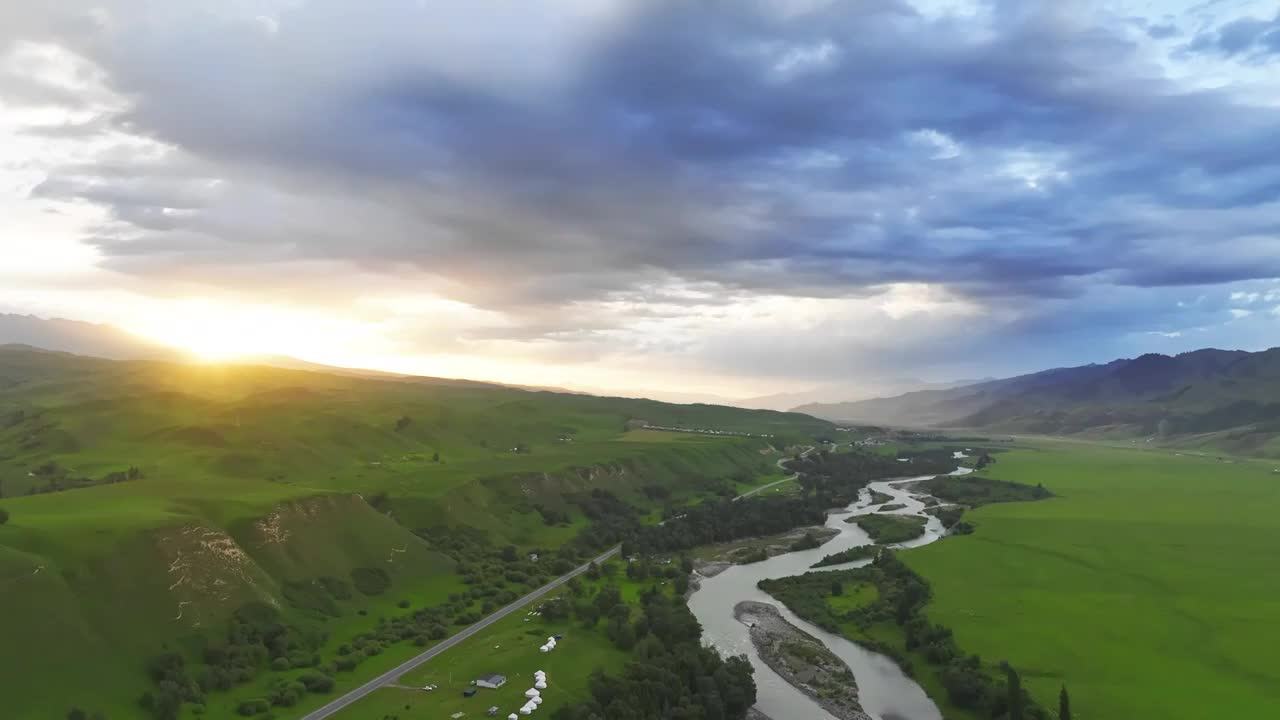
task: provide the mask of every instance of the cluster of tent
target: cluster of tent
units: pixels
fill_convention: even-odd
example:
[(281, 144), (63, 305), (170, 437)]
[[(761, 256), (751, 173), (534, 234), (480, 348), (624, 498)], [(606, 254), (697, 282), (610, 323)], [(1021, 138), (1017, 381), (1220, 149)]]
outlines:
[(546, 642), (541, 646), (540, 646), (539, 650), (544, 653), (549, 652), (556, 648), (556, 640), (554, 636), (547, 638)]
[(547, 689), (547, 676), (544, 671), (539, 670), (534, 673), (535, 682), (534, 687), (526, 690), (525, 695), (527, 699), (526, 704), (519, 709), (519, 714), (512, 713), (508, 716), (508, 720), (519, 720), (519, 715), (529, 715), (533, 713), (542, 702), (541, 691)]

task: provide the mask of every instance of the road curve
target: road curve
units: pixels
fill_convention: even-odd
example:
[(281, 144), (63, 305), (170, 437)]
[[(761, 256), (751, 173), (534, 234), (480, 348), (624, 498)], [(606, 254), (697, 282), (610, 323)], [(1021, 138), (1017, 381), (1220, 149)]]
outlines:
[(356, 702), (377, 689), (393, 682), (400, 676), (464, 641), (512, 613), (519, 610), (586, 571), (592, 563), (602, 563), (620, 551), (621, 545), (617, 545), (585, 564), (516, 600), (420, 654), (338, 697), (321, 707), (303, 716), (298, 720), (322, 720)]
[[(799, 473), (794, 473), (787, 477), (756, 488), (737, 496), (732, 500), (737, 501), (743, 498), (752, 496), (786, 482), (794, 480), (798, 477)], [(786, 470), (785, 463), (792, 458), (785, 457), (778, 460), (776, 464), (780, 469)], [(801, 457), (807, 457), (815, 448), (809, 447), (801, 453)]]
[[(622, 545), (616, 545), (591, 561), (516, 600), (420, 654), (381, 674), (301, 717), (297, 720), (322, 720), (358, 701), (379, 688), (392, 683), (402, 675), (455, 646), (509, 615), (566, 583), (572, 578), (584, 573), (592, 563), (600, 564), (619, 552)], [(786, 478), (752, 490), (735, 497), (735, 501), (744, 497), (748, 497), (775, 485), (794, 479), (796, 474)], [(814, 449), (810, 447), (801, 454), (806, 457)], [(777, 462), (780, 469), (788, 458), (783, 458)]]

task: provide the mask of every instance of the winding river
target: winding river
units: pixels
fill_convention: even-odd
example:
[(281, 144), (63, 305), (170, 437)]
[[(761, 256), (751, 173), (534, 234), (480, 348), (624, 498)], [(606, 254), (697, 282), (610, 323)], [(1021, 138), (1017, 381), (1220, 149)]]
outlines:
[[(757, 655), (748, 634), (748, 628), (734, 619), (733, 606), (742, 600), (752, 600), (774, 604), (788, 621), (817, 638), (849, 665), (857, 681), (861, 703), (866, 713), (879, 720), (943, 720), (940, 712), (918, 684), (902, 672), (892, 660), (802, 620), (776, 600), (757, 588), (758, 580), (785, 577), (810, 572), (813, 564), (828, 554), (872, 542), (857, 525), (844, 522), (849, 516), (877, 512), (882, 504), (872, 504), (870, 489), (892, 496), (886, 504), (903, 503), (905, 507), (892, 513), (928, 517), (925, 534), (916, 539), (893, 547), (907, 548), (925, 545), (942, 537), (945, 531), (938, 519), (926, 514), (920, 497), (903, 486), (932, 476), (874, 482), (847, 511), (829, 515), (825, 524), (841, 533), (817, 549), (783, 554), (758, 563), (731, 567), (714, 577), (701, 579), (701, 587), (690, 597), (689, 606), (703, 627), (705, 639), (726, 655), (747, 655), (754, 668), (758, 690), (756, 707), (775, 720), (818, 719), (835, 720), (832, 716), (766, 666)], [(870, 561), (865, 560), (817, 570), (836, 570), (865, 565)], [(972, 472), (967, 468), (958, 468), (952, 475)]]

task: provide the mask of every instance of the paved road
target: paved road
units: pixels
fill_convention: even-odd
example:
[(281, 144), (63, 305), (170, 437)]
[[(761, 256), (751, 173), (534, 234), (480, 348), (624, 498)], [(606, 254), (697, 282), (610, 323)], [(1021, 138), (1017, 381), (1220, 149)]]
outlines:
[[(319, 708), (303, 716), (298, 720), (322, 720), (356, 702), (377, 689), (393, 682), (402, 675), (466, 640), (510, 614), (523, 608), (540, 597), (563, 585), (570, 579), (585, 572), (591, 563), (587, 563), (522, 597), (413, 658), (374, 678)], [(603, 563), (621, 550), (618, 544), (590, 562)]]
[[(757, 494), (763, 491), (781, 484), (787, 482), (794, 480), (798, 477), (798, 472), (785, 478), (759, 487), (744, 493), (734, 498), (734, 501)], [(776, 464), (781, 469), (786, 469), (784, 464), (792, 458), (787, 457), (778, 460)], [(801, 457), (807, 457), (815, 448), (810, 447), (801, 453)]]
[[(524, 596), (422, 653), (359, 686), (319, 708), (303, 716), (298, 720), (323, 720), (361, 699), (379, 688), (393, 683), (397, 678), (455, 646), (507, 616), (566, 583), (570, 579), (585, 572), (592, 563), (600, 564), (619, 552), (622, 545), (617, 545), (588, 563), (583, 565)], [(792, 476), (755, 489), (734, 498), (736, 500), (753, 495), (772, 486), (794, 479)], [(788, 457), (778, 461), (778, 467), (782, 468)], [(814, 448), (808, 448), (801, 456), (808, 455)]]

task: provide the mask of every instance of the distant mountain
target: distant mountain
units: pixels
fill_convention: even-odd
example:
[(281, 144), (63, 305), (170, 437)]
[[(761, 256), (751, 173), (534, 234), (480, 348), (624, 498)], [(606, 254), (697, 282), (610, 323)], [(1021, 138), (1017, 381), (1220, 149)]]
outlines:
[(1260, 352), (1207, 349), (1172, 356), (1153, 354), (1108, 363), (1052, 370), (945, 390), (930, 390), (848, 403), (810, 404), (795, 410), (835, 421), (883, 423), (892, 425), (961, 427), (1042, 434), (1085, 434), (1168, 438), (1215, 434), (1235, 449), (1248, 450), (1254, 445), (1269, 443), (1280, 434), (1280, 347)]
[[(157, 343), (153, 343), (111, 325), (55, 318), (43, 318), (30, 315), (0, 314), (0, 346), (26, 346), (32, 349), (117, 360), (153, 359), (183, 362), (197, 360), (191, 353)], [(491, 382), (409, 375), (369, 369), (340, 367), (311, 362), (284, 355), (243, 356), (227, 362), (238, 365), (262, 365), (286, 369), (305, 370), (358, 377), (381, 378), (395, 378), (433, 384), (503, 387), (527, 390), (579, 394), (575, 391), (561, 388), (519, 385)]]
[(30, 315), (0, 314), (0, 344), (26, 345), (43, 349), (111, 359), (173, 358), (179, 355), (174, 349), (150, 342), (110, 325), (54, 318), (48, 319)]
[(876, 378), (853, 384), (828, 385), (805, 391), (773, 394), (731, 401), (727, 403), (739, 407), (761, 409), (788, 410), (809, 404), (827, 402), (837, 398), (843, 403), (925, 390), (944, 389), (990, 380), (963, 380), (938, 383), (931, 383), (915, 378)]

